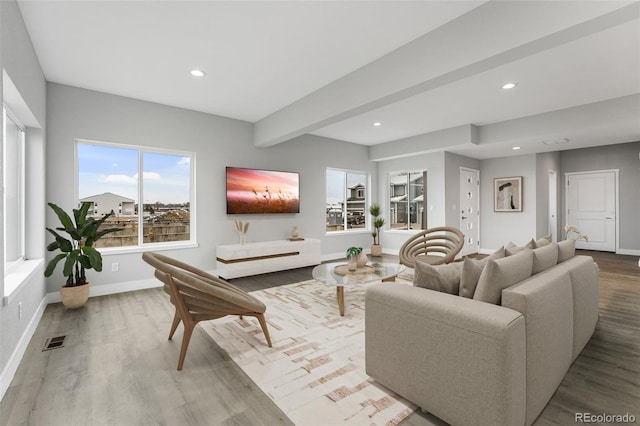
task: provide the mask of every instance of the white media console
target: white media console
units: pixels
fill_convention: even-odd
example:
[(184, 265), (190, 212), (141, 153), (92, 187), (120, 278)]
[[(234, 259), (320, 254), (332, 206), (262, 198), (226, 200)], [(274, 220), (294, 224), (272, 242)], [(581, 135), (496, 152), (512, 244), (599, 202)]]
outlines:
[(321, 264), (321, 242), (317, 239), (307, 238), (303, 240), (282, 240), (240, 244), (222, 245), (216, 247), (217, 273), (220, 278), (228, 279), (265, 273), (308, 266)]

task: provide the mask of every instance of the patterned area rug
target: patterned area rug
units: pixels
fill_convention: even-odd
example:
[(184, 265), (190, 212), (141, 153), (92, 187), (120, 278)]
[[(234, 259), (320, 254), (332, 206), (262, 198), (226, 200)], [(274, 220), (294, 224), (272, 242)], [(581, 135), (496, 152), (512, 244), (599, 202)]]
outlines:
[[(256, 318), (228, 317), (201, 323), (204, 329), (296, 425), (396, 425), (416, 409), (414, 405), (378, 384), (366, 375), (364, 353), (364, 297), (366, 288), (375, 283), (345, 288), (345, 317), (340, 317), (336, 300), (336, 288), (312, 280), (259, 291), (251, 293), (267, 305), (266, 316), (273, 346), (269, 348)], [(400, 278), (395, 285), (412, 284)]]

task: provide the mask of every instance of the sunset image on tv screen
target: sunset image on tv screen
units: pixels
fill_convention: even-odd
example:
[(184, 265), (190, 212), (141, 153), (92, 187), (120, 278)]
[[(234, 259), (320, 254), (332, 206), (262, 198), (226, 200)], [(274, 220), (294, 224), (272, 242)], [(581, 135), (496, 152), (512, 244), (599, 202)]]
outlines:
[(227, 199), (227, 214), (291, 213), (299, 213), (299, 173), (227, 167), (226, 171)]

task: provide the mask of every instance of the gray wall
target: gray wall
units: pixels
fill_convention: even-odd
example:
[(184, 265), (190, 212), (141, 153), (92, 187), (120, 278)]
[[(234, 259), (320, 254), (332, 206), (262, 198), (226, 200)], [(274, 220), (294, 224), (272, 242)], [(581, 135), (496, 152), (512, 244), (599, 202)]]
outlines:
[[(523, 245), (535, 237), (537, 223), (536, 218), (537, 211), (536, 206), (536, 154), (531, 154), (484, 160), (480, 161), (481, 189), (481, 251), (494, 250), (511, 241), (519, 245)], [(493, 212), (493, 186), (495, 177), (523, 176), (523, 212)]]
[[(26, 153), (30, 171), (27, 176), (27, 191), (26, 208), (28, 213), (27, 218), (26, 253), (28, 258), (42, 258), (44, 253), (44, 135), (46, 95), (46, 83), (26, 29), (19, 9), (15, 1), (0, 1), (0, 63), (18, 93), (15, 106), (19, 119), (29, 126), (26, 130)], [(13, 294), (11, 302), (7, 304), (0, 304), (0, 372), (2, 372), (2, 384), (6, 385), (12, 373), (8, 367), (12, 356), (20, 345), (25, 347), (29, 340), (21, 340), (29, 328), (35, 326), (31, 321), (37, 320), (38, 310), (42, 309), (45, 293), (45, 283), (41, 268), (31, 275), (27, 282), (20, 290)], [(0, 292), (4, 295), (4, 273), (0, 281)], [(18, 304), (22, 305), (22, 317), (18, 319)], [(10, 83), (0, 76), (1, 82), (0, 87)], [(4, 242), (4, 229), (0, 226), (0, 231)], [(13, 358), (12, 367), (20, 359)], [(0, 255), (4, 257), (0, 246)], [(0, 89), (4, 99), (5, 93)]]
[[(619, 244), (620, 250), (640, 251), (640, 141), (616, 145), (563, 151), (559, 154), (562, 174), (560, 177), (563, 197), (561, 212), (567, 211), (564, 201), (564, 174), (568, 173), (619, 169), (619, 223), (620, 227), (619, 234), (620, 239)], [(564, 225), (565, 215), (561, 213), (562, 224)]]
[[(535, 238), (539, 238), (549, 234), (549, 202), (550, 198), (549, 193), (549, 171), (555, 171), (558, 175), (558, 186), (555, 194), (559, 197), (560, 191), (560, 154), (556, 152), (536, 154), (536, 227)], [(558, 240), (562, 240), (564, 236), (556, 229)], [(560, 219), (557, 218), (558, 229), (560, 225)], [(558, 203), (558, 215), (560, 215), (560, 207)]]
[[(445, 153), (445, 225), (459, 228), (461, 215), (459, 206), (460, 202), (460, 168), (464, 167), (469, 169), (480, 170), (480, 161), (466, 157), (451, 153)], [(482, 174), (480, 178), (482, 181)]]
[(388, 212), (389, 208), (388, 201), (388, 172), (427, 170), (427, 227), (444, 226), (446, 222), (445, 177), (445, 152), (440, 152), (418, 155), (378, 162), (378, 196), (377, 201), (383, 209), (383, 214), (387, 221), (386, 228), (381, 235), (381, 244), (385, 252), (396, 253), (409, 236), (416, 231), (388, 230)]
[[(303, 136), (296, 140), (269, 148), (255, 148), (252, 141), (252, 125), (246, 122), (63, 85), (49, 83), (48, 88), (47, 108), (48, 112), (47, 200), (69, 209), (75, 205), (74, 182), (75, 173), (73, 165), (75, 139), (81, 139), (192, 151), (196, 153), (197, 248), (167, 251), (167, 255), (179, 258), (207, 270), (215, 269), (215, 245), (236, 243), (238, 238), (233, 225), (234, 219), (249, 220), (251, 224), (247, 237), (248, 242), (287, 238), (293, 225), (297, 225), (302, 237), (321, 238), (323, 255), (342, 254), (349, 245), (370, 246), (371, 238), (368, 233), (333, 236), (325, 236), (325, 176), (326, 166), (372, 172), (372, 181), (376, 183), (375, 164), (368, 161), (367, 147), (313, 136)], [(227, 216), (225, 201), (225, 166), (252, 167), (300, 172), (301, 190), (301, 213), (288, 215), (255, 215)], [(105, 268), (102, 273), (90, 272), (91, 287), (151, 279), (151, 270), (140, 260), (140, 253), (105, 255)], [(48, 292), (55, 292), (63, 280), (59, 273), (48, 279)], [(119, 262), (119, 272), (111, 272), (111, 262)], [(55, 224), (55, 216), (48, 212), (47, 223)]]

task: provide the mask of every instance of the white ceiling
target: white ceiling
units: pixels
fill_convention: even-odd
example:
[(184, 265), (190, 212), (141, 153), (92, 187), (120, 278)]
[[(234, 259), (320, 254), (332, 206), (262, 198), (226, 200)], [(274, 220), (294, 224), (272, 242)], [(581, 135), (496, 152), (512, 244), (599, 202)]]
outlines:
[[(75, 1), (17, 1), (47, 81), (59, 83), (255, 122), (265, 146), (308, 133), (371, 146), (463, 125), (487, 126), (640, 94), (640, 27), (638, 2), (596, 1), (515, 2), (447, 1)], [(560, 129), (544, 137), (572, 137), (563, 149), (640, 139), (640, 118), (616, 126), (600, 126), (597, 134), (579, 129)], [(452, 146), (450, 150), (479, 158), (509, 154), (514, 138), (481, 141), (475, 146)], [(533, 133), (523, 152), (539, 152), (550, 149)], [(191, 68), (202, 68), (207, 76), (201, 80), (188, 75)], [(499, 89), (507, 80), (520, 83), (512, 92)], [(629, 105), (640, 113), (640, 100)], [(399, 65), (384, 68), (385, 62)], [(384, 124), (373, 128), (374, 120)], [(517, 143), (527, 142), (524, 134)]]

